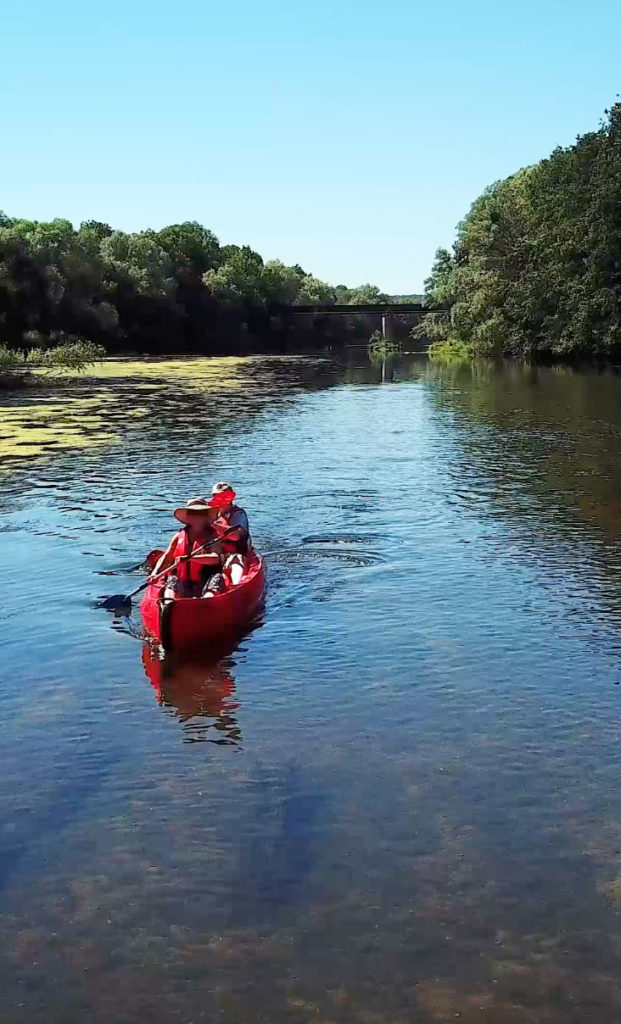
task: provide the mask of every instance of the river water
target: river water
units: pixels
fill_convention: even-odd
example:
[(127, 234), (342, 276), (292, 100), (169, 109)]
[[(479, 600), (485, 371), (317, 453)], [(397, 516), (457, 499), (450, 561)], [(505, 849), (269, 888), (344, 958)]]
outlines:
[[(5, 1024), (172, 1022), (402, 1024), (449, 1022), (608, 1024), (621, 1019), (621, 597), (621, 377), (609, 372), (508, 367), (442, 368), (415, 357), (375, 367), (354, 351), (346, 360), (264, 358), (108, 365), (95, 380), (13, 394), (0, 399), (0, 559), (5, 575), (0, 614), (0, 1020)], [(131, 590), (143, 580), (138, 563), (175, 528), (170, 510), (222, 478), (232, 478), (270, 570), (264, 621), (236, 646), (182, 665), (150, 658), (140, 638), (139, 614), (120, 619), (95, 606), (102, 595)]]

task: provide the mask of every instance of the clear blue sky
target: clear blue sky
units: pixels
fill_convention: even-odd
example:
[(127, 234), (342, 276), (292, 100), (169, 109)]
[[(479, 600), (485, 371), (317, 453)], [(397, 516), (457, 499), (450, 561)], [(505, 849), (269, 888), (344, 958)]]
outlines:
[(190, 219), (200, 220), (226, 242), (249, 243), (266, 258), (282, 258), (332, 282), (353, 285), (368, 280), (391, 292), (419, 291), (437, 246), (451, 244), (456, 223), (486, 185), (574, 140), (576, 134), (593, 129), (621, 89), (621, 4), (616, 0), (523, 0), (518, 4), (472, 0), (420, 4), (415, 0), (315, 0), (314, 4), (277, 0), (187, 0), (183, 3), (137, 0), (109, 0), (104, 4), (7, 0), (2, 9), (0, 79), (0, 207), (10, 214), (36, 218), (100, 219), (129, 231)]

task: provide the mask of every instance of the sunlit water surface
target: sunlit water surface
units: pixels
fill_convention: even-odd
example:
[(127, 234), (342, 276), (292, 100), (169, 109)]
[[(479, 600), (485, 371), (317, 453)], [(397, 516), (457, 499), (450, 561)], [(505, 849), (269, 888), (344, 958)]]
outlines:
[[(414, 358), (381, 368), (354, 353), (345, 361), (263, 358), (111, 366), (95, 380), (2, 396), (0, 403), (1, 722), (0, 783), (0, 1019), (5, 1024), (181, 1022), (397, 1024), (447, 1022), (610, 1024), (621, 1019), (621, 663), (621, 379), (612, 372), (515, 368), (441, 369)], [(224, 477), (234, 481), (270, 570), (264, 623), (238, 645), (189, 664), (160, 662), (141, 644), (139, 616), (119, 620), (95, 606), (101, 595), (132, 590), (142, 579), (139, 562), (174, 529), (170, 510)]]

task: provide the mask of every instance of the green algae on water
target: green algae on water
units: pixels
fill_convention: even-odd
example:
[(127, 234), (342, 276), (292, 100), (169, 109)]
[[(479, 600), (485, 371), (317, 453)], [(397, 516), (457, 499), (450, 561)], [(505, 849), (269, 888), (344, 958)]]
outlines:
[(51, 454), (55, 451), (96, 447), (118, 442), (129, 421), (135, 427), (152, 414), (153, 397), (173, 385), (176, 390), (195, 396), (197, 392), (228, 392), (245, 387), (241, 371), (254, 357), (202, 358), (193, 359), (107, 360), (93, 365), (74, 375), (79, 381), (59, 383), (44, 390), (37, 389), (36, 398), (27, 388), (18, 392), (21, 401), (15, 402), (15, 392), (7, 394), (6, 404), (0, 406), (0, 458), (5, 459), (4, 468), (9, 469), (18, 460)]

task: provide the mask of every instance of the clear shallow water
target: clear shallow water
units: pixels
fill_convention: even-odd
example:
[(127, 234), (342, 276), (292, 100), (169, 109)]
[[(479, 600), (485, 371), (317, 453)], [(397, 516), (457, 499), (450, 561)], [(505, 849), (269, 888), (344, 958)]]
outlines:
[[(380, 369), (353, 355), (348, 364), (308, 360), (219, 361), (220, 388), (211, 363), (131, 381), (116, 377), (47, 395), (57, 405), (88, 397), (88, 419), (72, 418), (70, 435), (55, 454), (40, 434), (20, 457), (13, 428), (0, 475), (0, 555), (5, 573), (5, 598), (0, 609), (0, 1019), (4, 1022), (119, 1021), (328, 1022), (607, 1022), (621, 1019), (621, 851), (620, 734), (621, 378), (611, 373), (518, 369), (443, 370), (416, 358)], [(264, 624), (234, 648), (191, 665), (149, 662), (135, 621), (116, 620), (93, 605), (99, 596), (136, 587), (141, 557), (173, 531), (170, 509), (222, 477), (232, 477), (251, 516), (256, 545), (269, 556), (270, 585)], [(10, 423), (41, 422), (42, 395), (12, 395)]]

